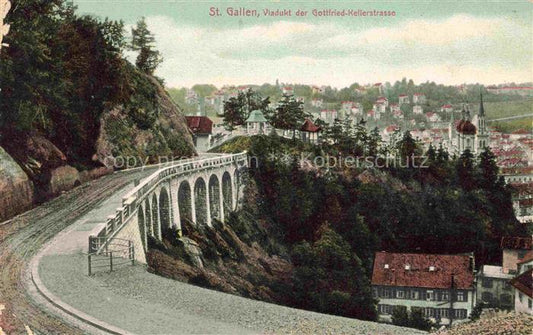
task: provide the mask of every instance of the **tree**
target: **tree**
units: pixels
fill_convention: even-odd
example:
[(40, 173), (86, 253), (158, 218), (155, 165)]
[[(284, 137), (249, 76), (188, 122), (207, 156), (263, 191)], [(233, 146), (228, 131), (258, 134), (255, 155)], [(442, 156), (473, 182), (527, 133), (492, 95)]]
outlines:
[(416, 142), (412, 137), (411, 133), (408, 131), (406, 131), (403, 136), (403, 138), (396, 144), (399, 155), (403, 162), (407, 162), (407, 167), (412, 167), (414, 163), (414, 158), (419, 152), (419, 148)]
[(466, 149), (459, 158), (456, 163), (456, 170), (458, 181), (458, 183), (464, 191), (469, 191), (473, 190), (476, 186), (476, 180), (474, 170), (474, 158), (470, 150)]
[(408, 327), (410, 322), (409, 318), (409, 314), (407, 310), (406, 306), (396, 305), (398, 306), (394, 306), (392, 313), (391, 319), (393, 324), (399, 326), (403, 326)]
[(273, 114), (269, 116), (271, 125), (277, 128), (293, 131), (293, 138), (295, 137), (295, 133), (296, 129), (302, 125), (305, 120), (305, 118), (311, 116), (304, 111), (302, 102), (295, 99), (294, 96), (284, 95), (280, 101), (279, 100), (278, 106), (273, 113)]
[(415, 328), (417, 329), (429, 331), (432, 328), (433, 324), (430, 320), (425, 317), (421, 308), (415, 308), (411, 310), (411, 311), (409, 319), (409, 327)]
[(158, 66), (163, 60), (159, 51), (154, 49), (155, 39), (154, 37), (148, 29), (144, 18), (143, 16), (137, 24), (136, 28), (132, 28), (132, 37), (131, 50), (139, 52), (135, 63), (138, 68), (147, 74), (152, 75)]
[(238, 126), (244, 124), (245, 120), (245, 117), (242, 99), (239, 99), (239, 97), (232, 97), (224, 102), (224, 112), (223, 121), (225, 128), (229, 131), (233, 131)]
[(249, 88), (246, 92), (239, 92), (237, 97), (232, 97), (224, 102), (224, 125), (227, 130), (232, 131), (237, 127), (235, 126), (243, 125), (251, 112), (255, 110), (260, 110), (268, 119), (272, 113), (269, 109), (270, 99), (269, 97), (264, 98), (261, 94)]
[(373, 157), (377, 156), (382, 143), (382, 139), (377, 126), (370, 133), (370, 134), (368, 138), (367, 151), (367, 155)]
[(362, 118), (357, 124), (354, 131), (355, 140), (355, 144), (354, 153), (357, 157), (363, 157), (364, 155), (368, 139), (368, 133), (366, 127), (366, 123)]
[(495, 156), (492, 152), (489, 147), (485, 147), (483, 151), (479, 156), (479, 161), (478, 165), (479, 173), (479, 186), (487, 190), (493, 189), (496, 185), (498, 181), (498, 172), (499, 170), (496, 164), (496, 160)]

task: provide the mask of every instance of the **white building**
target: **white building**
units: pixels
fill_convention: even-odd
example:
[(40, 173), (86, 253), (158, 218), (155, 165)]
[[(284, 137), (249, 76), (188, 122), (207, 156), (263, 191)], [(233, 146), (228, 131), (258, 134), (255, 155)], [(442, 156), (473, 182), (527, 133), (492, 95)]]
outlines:
[(413, 103), (418, 104), (422, 104), (426, 102), (426, 98), (425, 94), (419, 93), (415, 93), (413, 96)]
[(289, 86), (286, 86), (282, 88), (282, 93), (285, 95), (293, 95), (294, 93), (293, 87)]
[(409, 96), (405, 94), (400, 94), (399, 97), (399, 103), (400, 105), (405, 104), (409, 104), (410, 102)]
[(477, 301), (483, 302), (484, 307), (491, 308), (510, 309), (514, 309), (514, 289), (510, 282), (513, 277), (513, 275), (504, 272), (502, 266), (488, 265), (484, 265), (477, 274)]
[(338, 118), (338, 114), (336, 110), (322, 110), (320, 113), (320, 119), (329, 124), (332, 125), (337, 118)]
[(313, 98), (315, 99), (312, 99), (311, 103), (312, 107), (318, 108), (322, 108), (323, 104), (323, 99), (317, 98)]
[(414, 105), (416, 106), (413, 106), (413, 113), (416, 114), (421, 114), (423, 113), (423, 109), (422, 106), (418, 105)]

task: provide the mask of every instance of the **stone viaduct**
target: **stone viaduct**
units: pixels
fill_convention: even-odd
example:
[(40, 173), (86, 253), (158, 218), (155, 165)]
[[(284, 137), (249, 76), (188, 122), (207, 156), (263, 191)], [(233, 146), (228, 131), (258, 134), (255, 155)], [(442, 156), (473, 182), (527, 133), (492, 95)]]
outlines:
[(133, 245), (135, 260), (146, 263), (145, 254), (147, 245), (148, 235), (161, 240), (163, 230), (172, 227), (181, 230), (182, 223), (188, 220), (197, 225), (206, 225), (210, 226), (214, 218), (223, 221), (226, 215), (237, 207), (242, 191), (241, 186), (243, 182), (241, 176), (243, 172), (248, 166), (248, 156), (246, 152), (237, 154), (216, 155), (208, 158), (183, 160), (162, 168), (143, 180), (122, 198), (122, 207), (117, 209), (115, 214), (108, 217), (105, 227), (95, 236), (89, 237), (89, 252), (98, 254), (114, 241), (127, 241)]

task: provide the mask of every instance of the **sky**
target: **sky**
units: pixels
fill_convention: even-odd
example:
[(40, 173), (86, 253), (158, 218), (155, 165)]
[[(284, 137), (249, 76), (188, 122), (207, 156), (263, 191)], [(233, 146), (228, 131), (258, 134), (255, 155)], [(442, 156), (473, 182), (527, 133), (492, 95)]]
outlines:
[[(340, 88), (357, 83), (393, 82), (404, 77), (413, 79), (417, 83), (428, 81), (452, 85), (466, 83), (482, 83), (486, 85), (513, 82), (533, 82), (533, 0), (489, 1), (432, 1), (428, 0), (410, 1), (401, 0), (377, 1), (256, 1), (104, 0), (81, 0), (72, 2), (78, 6), (78, 13), (124, 21), (128, 32), (141, 17), (145, 17), (149, 28), (156, 38), (156, 47), (165, 59), (156, 72), (171, 87), (190, 87), (195, 84), (233, 85), (273, 83), (277, 80), (283, 83), (298, 83), (314, 85), (329, 85)], [(331, 16), (314, 16), (313, 10), (322, 11), (327, 9), (362, 11), (380, 10), (394, 12), (394, 16), (379, 17)], [(227, 8), (257, 10), (258, 16), (228, 16)], [(265, 10), (291, 10), (291, 16), (271, 17), (263, 15)], [(296, 16), (298, 10), (307, 12), (306, 16)], [(220, 15), (211, 17), (218, 7)], [(128, 53), (129, 58), (135, 58), (134, 54)]]

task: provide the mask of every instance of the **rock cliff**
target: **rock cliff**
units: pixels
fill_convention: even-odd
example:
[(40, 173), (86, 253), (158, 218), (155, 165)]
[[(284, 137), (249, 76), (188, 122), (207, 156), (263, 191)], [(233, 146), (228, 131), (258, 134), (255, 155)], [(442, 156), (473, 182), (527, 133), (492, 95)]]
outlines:
[(26, 174), (22, 169), (8, 153), (4, 149), (0, 147), (0, 222), (9, 218), (16, 214), (26, 210), (30, 208), (33, 202), (33, 184)]

